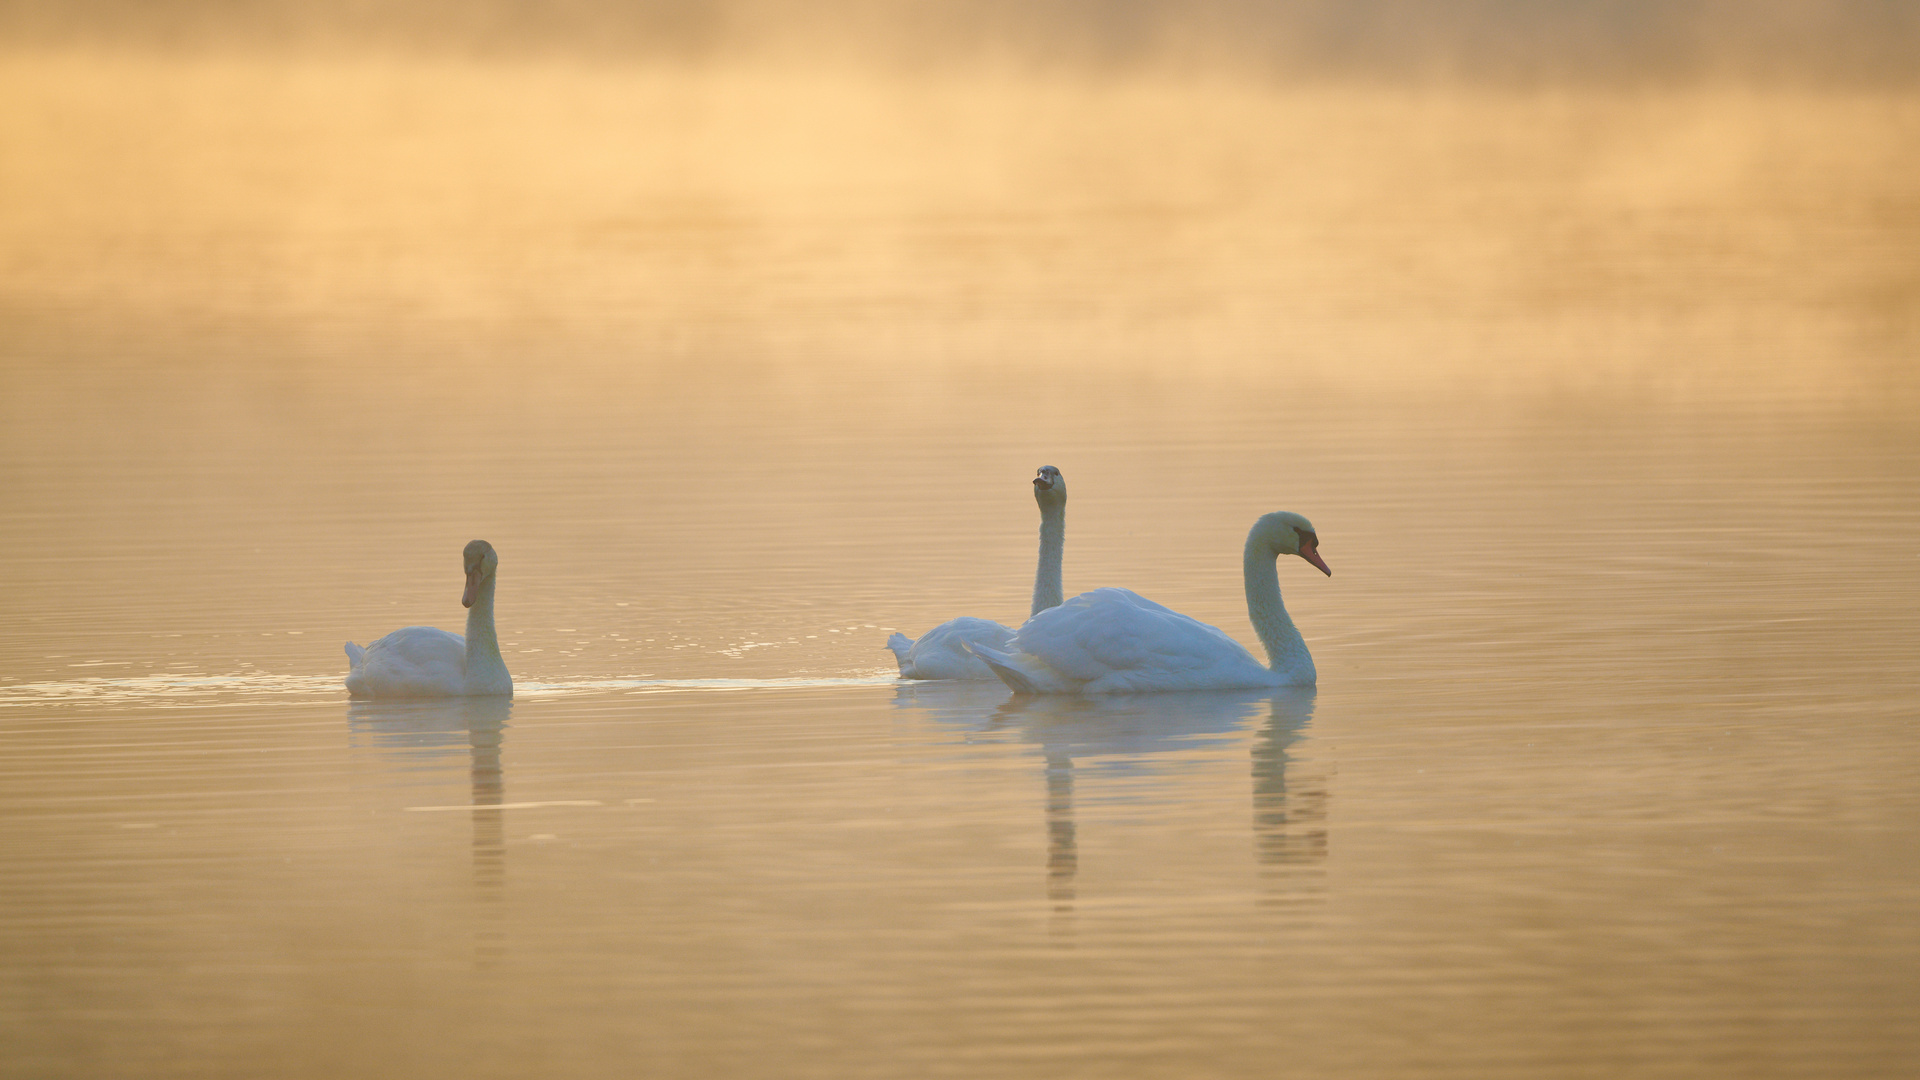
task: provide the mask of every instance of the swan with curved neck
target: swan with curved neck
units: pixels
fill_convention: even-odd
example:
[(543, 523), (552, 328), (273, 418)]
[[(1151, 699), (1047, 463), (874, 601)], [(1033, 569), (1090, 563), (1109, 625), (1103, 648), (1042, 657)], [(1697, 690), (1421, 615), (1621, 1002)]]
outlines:
[(1278, 582), (1277, 561), (1281, 555), (1297, 555), (1330, 576), (1332, 572), (1318, 553), (1318, 535), (1306, 518), (1288, 511), (1260, 517), (1249, 533), (1243, 553), (1243, 572), (1249, 617), (1269, 659), (1265, 666), (1224, 632), (1120, 588), (1104, 588), (1085, 593), (1029, 619), (1004, 647), (985, 642), (971, 647), (1011, 689), (1019, 693), (1108, 693), (1314, 685), (1317, 676), (1309, 650), (1285, 609)]
[(351, 667), (345, 682), (351, 696), (367, 698), (424, 698), (512, 694), (512, 683), (500, 650), (494, 622), (494, 602), (498, 557), (489, 542), (474, 539), (462, 551), (466, 582), (461, 604), (469, 610), (465, 636), (430, 627), (410, 626), (386, 635), (363, 648), (349, 641), (345, 646)]
[[(1013, 629), (991, 620), (963, 616), (941, 624), (915, 640), (895, 632), (886, 645), (895, 654), (902, 679), (993, 679), (995, 673), (971, 651), (976, 644), (994, 648), (1004, 647), (1012, 637)], [(1035, 499), (1041, 514), (1039, 552), (1030, 615), (1058, 606), (1063, 601), (1062, 569), (1066, 491), (1060, 470), (1051, 465), (1041, 467), (1032, 481)]]

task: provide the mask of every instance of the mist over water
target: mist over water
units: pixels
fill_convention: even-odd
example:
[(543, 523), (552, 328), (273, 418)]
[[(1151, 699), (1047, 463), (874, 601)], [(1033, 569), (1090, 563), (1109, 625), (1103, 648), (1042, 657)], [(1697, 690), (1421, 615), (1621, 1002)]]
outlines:
[[(0, 870), (0, 1072), (40, 1076), (861, 1076), (1901, 1077), (1920, 1066), (1915, 700), (1920, 700), (1920, 101), (1910, 84), (1915, 24), (1905, 5), (1809, 4), (127, 4), (0, 4)], [(1239, 547), (1254, 518), (1284, 508), (1312, 518), (1333, 577), (1286, 559), (1281, 588), (1321, 673), (1317, 691), (1022, 700), (998, 684), (899, 683), (883, 641), (964, 614), (1017, 623), (1027, 610), (1038, 525), (1028, 479), (1046, 463), (1067, 479), (1066, 592), (1125, 585), (1253, 645)], [(499, 551), (498, 622), (514, 700), (349, 702), (342, 646), (414, 624), (460, 629), (461, 546), (482, 537)]]
[(1313, 383), (1573, 387), (1747, 398), (1909, 400), (1913, 389), (1916, 104), (1904, 90), (1815, 90), (1707, 84), (1657, 92), (1587, 87), (1543, 93), (1003, 71), (903, 73), (767, 63), (592, 65), (545, 61), (58, 52), (13, 54), (5, 65), (8, 202), (0, 211), (7, 332), (25, 356), (119, 333), (204, 364), (261, 327), (348, 365), (412, 339), (519, 356), (532, 349), (609, 359), (673, 354), (754, 363), (806, 354), (804, 364), (1029, 364), (1255, 372)]
[(642, 4), (581, 0), (532, 5), (506, 0), (414, 0), (370, 6), (345, 0), (185, 0), (159, 5), (124, 0), (12, 1), (0, 7), (0, 34), (30, 43), (103, 42), (147, 46), (363, 49), (697, 61), (744, 57), (851, 61), (908, 70), (986, 62), (1083, 70), (1160, 68), (1222, 71), (1265, 79), (1325, 76), (1504, 83), (1692, 79), (1704, 76), (1858, 84), (1911, 83), (1920, 18), (1908, 5), (1868, 0), (1276, 0), (970, 0), (935, 0), (907, 5), (867, 0), (671, 0)]

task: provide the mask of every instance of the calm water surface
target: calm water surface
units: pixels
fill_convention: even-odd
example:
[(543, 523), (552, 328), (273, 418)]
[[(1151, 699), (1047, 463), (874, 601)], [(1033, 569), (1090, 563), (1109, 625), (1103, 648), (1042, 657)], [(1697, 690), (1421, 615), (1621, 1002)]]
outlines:
[[(1920, 1067), (1920, 664), (1920, 433), (1901, 381), (1871, 375), (1907, 346), (1881, 317), (1753, 279), (1712, 286), (1702, 303), (1758, 321), (1758, 331), (1710, 333), (1631, 283), (1593, 303), (1634, 356), (1565, 379), (1582, 348), (1528, 301), (1471, 317), (1495, 350), (1554, 357), (1513, 386), (1444, 357), (1470, 340), (1423, 317), (1348, 327), (1315, 307), (1307, 340), (1351, 344), (1356, 372), (1260, 362), (1237, 315), (1147, 312), (1141, 334), (1187, 344), (1178, 361), (1142, 362), (1114, 324), (1095, 334), (1044, 259), (1058, 225), (974, 209), (936, 219), (887, 203), (824, 258), (856, 282), (781, 291), (770, 279), (807, 280), (817, 221), (766, 210), (777, 265), (727, 268), (738, 234), (698, 219), (669, 248), (749, 293), (688, 315), (679, 337), (557, 282), (528, 287), (561, 307), (505, 329), (347, 304), (329, 321), (257, 296), (212, 296), (196, 316), (133, 301), (90, 320), (15, 282), (0, 403), (0, 1071), (17, 1076), (1909, 1076)], [(1318, 692), (1017, 701), (996, 685), (898, 683), (881, 642), (965, 613), (1016, 621), (1027, 608), (1037, 521), (1027, 479), (1044, 463), (1068, 478), (1067, 591), (1123, 583), (1249, 641), (1237, 557), (1253, 518), (1284, 507), (1312, 518), (1335, 576), (1283, 565), (1281, 586), (1321, 670)], [(341, 644), (419, 622), (459, 629), (459, 549), (476, 536), (500, 550), (500, 634), (520, 692), (512, 702), (350, 703)], [(1033, 265), (1026, 320), (969, 331), (965, 284)], [(1702, 340), (1729, 366), (1770, 327), (1783, 332), (1752, 393), (1695, 363)], [(868, 289), (897, 257), (955, 288), (932, 299)], [(1899, 240), (1863, 233), (1833, 258), (1871, 278)], [(1188, 214), (1227, 235), (1237, 213), (1286, 235), (1289, 219), (1229, 201)], [(979, 242), (909, 256), (875, 238), (894, 228)], [(1175, 268), (1113, 267), (1124, 296), (1150, 295)], [(1887, 393), (1786, 394), (1808, 370)], [(62, 289), (119, 291), (114, 274), (65, 265)], [(571, 250), (543, 219), (516, 224), (538, 253)], [(1617, 241), (1657, 264), (1665, 233)], [(1707, 380), (1647, 383), (1665, 361)], [(899, 345), (900, 363), (865, 355), (873, 337)], [(316, 269), (359, 281), (355, 254)]]

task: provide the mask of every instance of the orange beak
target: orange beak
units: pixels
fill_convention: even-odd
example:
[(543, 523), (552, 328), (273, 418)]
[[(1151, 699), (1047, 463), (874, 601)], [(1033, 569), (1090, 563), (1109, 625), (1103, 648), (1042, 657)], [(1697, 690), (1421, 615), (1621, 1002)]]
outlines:
[(476, 600), (479, 582), (478, 577), (478, 569), (467, 572), (465, 586), (462, 599), (462, 606), (470, 609)]
[(1332, 572), (1317, 551), (1316, 545), (1310, 544), (1302, 544), (1299, 554), (1304, 559), (1322, 571), (1326, 576), (1331, 576)]

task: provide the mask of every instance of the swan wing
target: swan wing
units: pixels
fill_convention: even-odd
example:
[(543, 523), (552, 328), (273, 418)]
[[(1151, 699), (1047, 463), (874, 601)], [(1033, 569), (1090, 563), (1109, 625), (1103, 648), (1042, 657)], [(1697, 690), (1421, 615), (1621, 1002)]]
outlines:
[(352, 697), (422, 697), (455, 696), (465, 693), (465, 637), (436, 628), (415, 626), (400, 629), (367, 645), (345, 681)]
[(1036, 694), (1068, 689), (1032, 658), (1023, 654), (1017, 657), (983, 644), (972, 645), (972, 651), (1006, 686), (1017, 694)]
[(939, 625), (908, 645), (903, 635), (895, 634), (888, 642), (899, 660), (901, 677), (916, 679), (957, 679), (990, 680), (995, 677), (993, 671), (972, 650), (976, 646), (1005, 650), (1014, 633), (1012, 629), (991, 620), (963, 616)]
[(1124, 589), (1108, 588), (1085, 593), (1031, 618), (1014, 636), (1011, 665), (1042, 690), (1063, 689), (1102, 693), (1252, 687), (1273, 684), (1273, 674), (1226, 633)]

